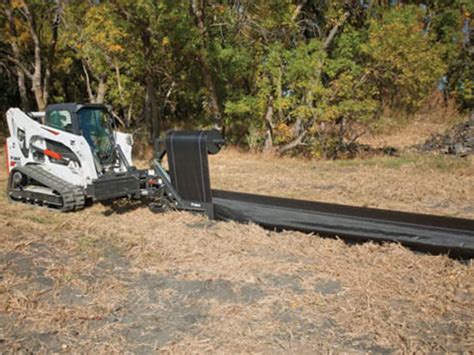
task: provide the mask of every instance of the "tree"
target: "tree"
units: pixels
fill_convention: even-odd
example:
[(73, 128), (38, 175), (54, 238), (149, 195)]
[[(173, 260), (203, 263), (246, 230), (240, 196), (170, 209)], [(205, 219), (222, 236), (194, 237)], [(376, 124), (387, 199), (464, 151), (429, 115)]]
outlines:
[(209, 58), (209, 37), (206, 20), (206, 0), (190, 0), (191, 10), (195, 24), (199, 32), (200, 38), (198, 46), (198, 58), (207, 93), (210, 111), (213, 117), (215, 127), (221, 129), (225, 130), (223, 126), (221, 109), (214, 80)]
[(54, 65), (62, 12), (62, 4), (60, 0), (45, 3), (41, 1), (19, 1), (3, 0), (3, 8), (8, 24), (8, 32), (7, 41), (12, 49), (5, 54), (7, 58), (16, 68), (19, 90), (24, 106), (29, 107), (28, 96), (26, 92), (25, 78), (29, 79), (38, 110), (44, 110), (48, 102), (50, 85)]
[(414, 6), (403, 6), (405, 7), (391, 9), (385, 12), (381, 20), (371, 19), (367, 43), (363, 47), (363, 51), (369, 57), (370, 80), (377, 83), (383, 102), (392, 108), (405, 109), (412, 112), (419, 108), (425, 98), (434, 88), (447, 68), (441, 58), (443, 47), (432, 42), (431, 35), (424, 32), (423, 15), (422, 10)]
[(473, 106), (471, 16), (474, 9), (471, 0), (384, 2), (349, 0), (253, 0), (223, 1), (189, 0), (183, 1), (125, 0), (103, 1), (57, 0), (1, 0), (0, 5), (0, 81), (11, 89), (1, 94), (0, 102), (21, 102), (24, 109), (44, 108), (48, 102), (106, 102), (112, 104), (116, 119), (134, 131), (142, 140), (151, 143), (167, 128), (207, 128), (214, 126), (224, 129), (228, 142), (280, 154), (300, 154), (335, 157), (354, 148), (360, 135), (377, 125), (381, 116), (389, 111), (408, 116), (420, 109), (428, 95), (440, 87), (447, 99), (454, 97), (464, 111)]

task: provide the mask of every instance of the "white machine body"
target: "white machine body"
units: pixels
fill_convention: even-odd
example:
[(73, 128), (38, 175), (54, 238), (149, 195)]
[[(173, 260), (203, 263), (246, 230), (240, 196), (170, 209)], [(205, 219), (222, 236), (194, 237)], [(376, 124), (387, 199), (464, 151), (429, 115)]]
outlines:
[(6, 115), (9, 132), (5, 149), (8, 171), (14, 168), (34, 164), (39, 164), (46, 170), (65, 181), (84, 188), (92, 183), (104, 173), (103, 168), (115, 173), (127, 172), (127, 166), (132, 166), (132, 151), (133, 139), (131, 135), (113, 130), (114, 143), (123, 153), (124, 162), (117, 159), (108, 166), (101, 166), (91, 146), (83, 135), (73, 133), (43, 124), (45, 117), (45, 112), (36, 112), (27, 114), (18, 108), (10, 108)]

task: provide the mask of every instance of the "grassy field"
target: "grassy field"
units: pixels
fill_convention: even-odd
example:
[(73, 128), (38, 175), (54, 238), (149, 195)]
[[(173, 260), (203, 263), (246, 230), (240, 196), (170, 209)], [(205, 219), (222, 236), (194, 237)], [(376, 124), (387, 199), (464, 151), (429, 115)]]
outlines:
[(222, 154), (211, 157), (211, 168), (212, 184), (215, 188), (328, 202), (370, 207), (470, 218), (474, 218), (474, 159), (470, 157), (463, 159), (440, 155), (421, 155), (409, 154), (398, 157), (377, 157), (366, 159), (327, 161), (307, 160), (245, 154), (231, 149)]
[[(450, 259), (446, 256), (418, 254), (396, 244), (371, 244), (347, 245), (343, 241), (293, 232), (269, 232), (257, 226), (210, 221), (202, 216), (178, 212), (154, 215), (145, 206), (123, 202), (111, 207), (96, 205), (77, 213), (61, 214), (7, 202), (3, 193), (0, 198), (0, 352), (27, 352), (104, 353), (130, 351), (135, 353), (246, 352), (396, 352), (466, 352), (474, 350), (474, 264)], [(448, 157), (406, 155), (396, 158), (374, 158), (366, 160), (322, 162), (244, 154), (231, 149), (211, 158), (213, 186), (218, 188), (350, 204), (474, 218), (474, 179), (472, 159), (453, 159)], [(0, 186), (6, 186), (6, 175), (3, 169), (0, 174)], [(1, 166), (5, 164), (2, 151)]]

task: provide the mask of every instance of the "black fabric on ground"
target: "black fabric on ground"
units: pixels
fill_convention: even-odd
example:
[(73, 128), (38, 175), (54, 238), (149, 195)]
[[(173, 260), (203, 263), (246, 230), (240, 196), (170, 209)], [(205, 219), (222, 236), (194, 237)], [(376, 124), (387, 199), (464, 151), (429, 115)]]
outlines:
[(261, 225), (266, 228), (280, 230), (294, 230), (344, 238), (359, 241), (367, 240), (382, 241), (394, 241), (421, 251), (450, 253), (451, 256), (474, 257), (474, 221), (472, 220), (368, 208), (332, 204), (224, 191), (212, 190), (215, 207), (215, 218), (223, 220), (233, 220), (243, 222), (251, 222)]

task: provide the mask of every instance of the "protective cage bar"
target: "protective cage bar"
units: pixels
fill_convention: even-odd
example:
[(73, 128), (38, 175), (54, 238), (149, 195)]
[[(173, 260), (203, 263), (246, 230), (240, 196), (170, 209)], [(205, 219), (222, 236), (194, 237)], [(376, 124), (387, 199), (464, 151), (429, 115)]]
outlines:
[(233, 220), (241, 222), (252, 222), (272, 230), (295, 230), (304, 232), (315, 233), (325, 236), (338, 236), (344, 239), (355, 241), (388, 241), (397, 242), (417, 250), (435, 253), (446, 253), (454, 257), (470, 258), (474, 256), (474, 220), (377, 209), (291, 199), (217, 190), (212, 190), (215, 218), (222, 220)]

